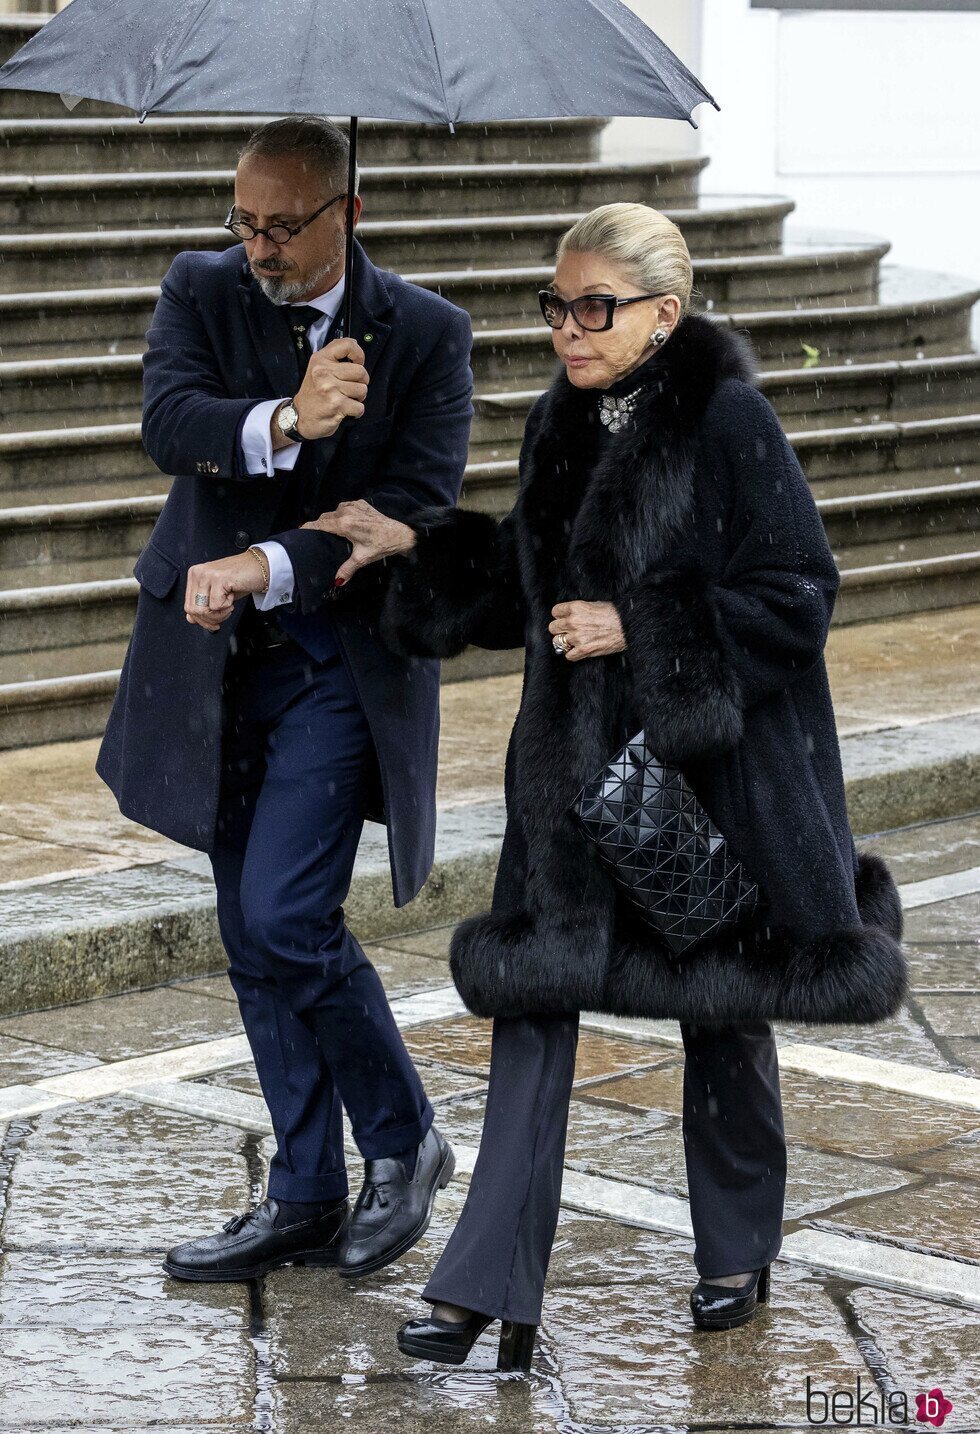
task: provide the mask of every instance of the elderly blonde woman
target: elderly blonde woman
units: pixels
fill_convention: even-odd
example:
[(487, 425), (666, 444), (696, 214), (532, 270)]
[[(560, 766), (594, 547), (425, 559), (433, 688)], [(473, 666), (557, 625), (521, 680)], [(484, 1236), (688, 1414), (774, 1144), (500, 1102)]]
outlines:
[[(506, 761), (507, 825), (490, 912), (462, 922), (451, 942), (451, 973), (469, 1010), (494, 1019), (490, 1079), (481, 1148), (462, 1215), (422, 1295), (435, 1309), (398, 1332), (404, 1354), (460, 1364), (488, 1324), (503, 1320), (502, 1367), (528, 1367), (557, 1218), (580, 1010), (679, 1020), (684, 1049), (683, 1135), (698, 1281), (689, 1298), (696, 1326), (726, 1330), (753, 1317), (780, 1247), (787, 1161), (772, 1021), (877, 1023), (897, 1011), (907, 986), (896, 884), (882, 860), (856, 851), (847, 819), (838, 741), (822, 653), (840, 580), (807, 482), (770, 404), (755, 384), (756, 360), (745, 336), (689, 310), (693, 270), (684, 237), (667, 217), (641, 204), (612, 204), (584, 216), (561, 240), (553, 282), (540, 299), (561, 365), (528, 417), (515, 508), (503, 519), (450, 507), (426, 511), (406, 526), (355, 502), (319, 521), (353, 542), (352, 567), (388, 556), (385, 639), (400, 651), (448, 658), (470, 642), (496, 649), (526, 644), (525, 686)], [(634, 912), (570, 810), (582, 786), (639, 730), (662, 761), (676, 765), (765, 896), (747, 925), (714, 935), (675, 958), (662, 937)]]

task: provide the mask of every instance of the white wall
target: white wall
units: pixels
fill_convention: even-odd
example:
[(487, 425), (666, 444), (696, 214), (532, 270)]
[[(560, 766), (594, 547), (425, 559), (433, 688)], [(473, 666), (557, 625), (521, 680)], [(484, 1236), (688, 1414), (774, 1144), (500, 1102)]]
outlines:
[[(980, 57), (980, 13), (896, 11), (778, 11), (749, 9), (748, 0), (701, 0), (701, 66), (691, 65), (721, 105), (720, 113), (706, 107), (701, 134), (711, 163), (702, 187), (718, 191), (768, 190), (788, 194), (797, 204), (790, 226), (849, 229), (882, 235), (893, 243), (886, 262), (980, 278), (980, 109), (976, 74)], [(980, 305), (973, 315), (980, 334)]]
[[(700, 130), (679, 120), (645, 120), (641, 118), (614, 119), (604, 132), (602, 154), (610, 158), (638, 158), (654, 152), (681, 156), (702, 153)], [(699, 0), (627, 0), (629, 6), (703, 82), (710, 93), (715, 93), (699, 73), (700, 33), (701, 14)], [(695, 109), (693, 117), (699, 128), (705, 113), (715, 113), (710, 103), (706, 102)]]

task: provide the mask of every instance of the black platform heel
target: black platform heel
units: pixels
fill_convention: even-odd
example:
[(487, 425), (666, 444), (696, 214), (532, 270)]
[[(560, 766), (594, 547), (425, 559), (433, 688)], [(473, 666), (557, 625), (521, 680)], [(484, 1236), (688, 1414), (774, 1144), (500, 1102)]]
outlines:
[(537, 1326), (533, 1324), (522, 1324), (504, 1320), (499, 1344), (497, 1370), (504, 1372), (530, 1372), (537, 1330)]
[(398, 1331), (397, 1342), (401, 1353), (411, 1357), (457, 1365), (464, 1363), (477, 1339), (493, 1321), (493, 1317), (474, 1312), (463, 1322), (450, 1322), (430, 1317), (408, 1321)]
[[(464, 1363), (477, 1339), (495, 1319), (479, 1313), (472, 1313), (466, 1321), (448, 1322), (431, 1317), (409, 1321), (398, 1330), (397, 1340), (400, 1351), (410, 1357), (457, 1365)], [(499, 1345), (497, 1370), (504, 1372), (529, 1372), (531, 1365), (537, 1326), (503, 1321)]]
[(753, 1317), (758, 1305), (768, 1301), (770, 1264), (753, 1273), (744, 1286), (724, 1286), (701, 1279), (690, 1294), (690, 1304), (695, 1326), (704, 1329), (730, 1329), (745, 1323)]

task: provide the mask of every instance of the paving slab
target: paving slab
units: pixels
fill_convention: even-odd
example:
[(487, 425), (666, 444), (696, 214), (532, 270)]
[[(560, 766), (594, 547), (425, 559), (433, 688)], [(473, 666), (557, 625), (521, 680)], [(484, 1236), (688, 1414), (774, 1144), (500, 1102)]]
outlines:
[[(949, 1136), (968, 1132), (977, 1126), (977, 1114), (938, 1107), (933, 1102), (891, 1091), (878, 1090), (872, 1100), (861, 1086), (842, 1081), (829, 1080), (782, 1068), (780, 1081), (785, 1130), (789, 1139), (814, 1148), (885, 1160), (937, 1145), (939, 1133)], [(680, 1115), (682, 1110), (683, 1062), (675, 1062), (638, 1074), (622, 1076), (589, 1088), (592, 1095), (642, 1109), (652, 1109)]]
[(959, 1040), (954, 1038), (949, 1040), (948, 1044), (957, 1067), (965, 1073), (980, 1077), (980, 1043), (972, 1039)]
[(905, 947), (911, 975), (910, 985), (915, 993), (922, 993), (930, 991), (955, 990), (977, 991), (980, 987), (980, 952), (975, 944), (967, 942), (917, 942), (905, 941)]
[(16, 1038), (10, 1035), (0, 1035), (0, 1088), (20, 1082), (28, 1082), (51, 1075), (58, 1075), (91, 1067), (99, 1063), (96, 1057)]
[(882, 1231), (887, 1231), (887, 1241), (911, 1250), (944, 1255), (960, 1260), (980, 1262), (980, 1229), (977, 1224), (977, 1211), (980, 1206), (980, 1184), (968, 1178), (946, 1178), (937, 1176), (893, 1192), (870, 1196), (853, 1203), (838, 1214), (816, 1218), (809, 1222), (816, 1227), (857, 1234), (867, 1238), (879, 1238)]
[[(686, 1304), (691, 1285), (690, 1260), (667, 1247), (660, 1250), (646, 1284), (622, 1283), (555, 1290), (549, 1300), (546, 1330), (573, 1419), (581, 1425), (605, 1428), (633, 1425), (667, 1427), (752, 1423), (805, 1427), (805, 1381), (816, 1360), (823, 1380), (849, 1384), (866, 1369), (841, 1314), (815, 1277), (777, 1265), (773, 1273), (771, 1302), (750, 1323), (730, 1332), (694, 1330)], [(603, 1311), (601, 1321), (584, 1327), (580, 1311), (590, 1305)]]
[(202, 1324), (195, 1327), (156, 1324), (119, 1330), (16, 1327), (5, 1332), (0, 1359), (0, 1424), (49, 1429), (54, 1421), (86, 1421), (127, 1424), (164, 1421), (180, 1415), (180, 1406), (203, 1424), (211, 1421), (248, 1420), (253, 1404), (248, 1386), (253, 1354), (246, 1334)]
[(953, 1431), (973, 1431), (980, 1427), (980, 1392), (975, 1379), (964, 1378), (964, 1371), (976, 1368), (976, 1357), (980, 1344), (980, 1313), (913, 1297), (899, 1292), (859, 1286), (850, 1291), (846, 1299), (862, 1329), (872, 1340), (896, 1386), (905, 1394), (912, 1426), (918, 1428), (916, 1395), (939, 1387), (953, 1406), (940, 1427)]
[(0, 1330), (7, 1331), (15, 1327), (70, 1327), (89, 1330), (130, 1328), (164, 1324), (199, 1327), (205, 1325), (216, 1331), (248, 1331), (250, 1317), (249, 1288), (244, 1284), (190, 1285), (167, 1279), (158, 1268), (144, 1259), (117, 1255), (107, 1258), (75, 1252), (61, 1259), (51, 1251), (7, 1251), (0, 1269)]
[(980, 866), (980, 811), (958, 818), (942, 819), (904, 826), (888, 833), (878, 835), (864, 844), (868, 849), (881, 855), (889, 862), (898, 883), (905, 883)]
[(980, 967), (980, 894), (973, 893), (952, 900), (931, 904), (906, 913), (904, 937), (911, 943), (928, 944), (951, 942), (961, 945), (972, 945)]
[(0, 1021), (0, 1036), (13, 1036), (36, 1041), (105, 1061), (118, 1060), (239, 1033), (242, 1029), (237, 1009), (189, 992), (161, 987), (137, 994), (122, 995), (28, 1015), (17, 1016)]

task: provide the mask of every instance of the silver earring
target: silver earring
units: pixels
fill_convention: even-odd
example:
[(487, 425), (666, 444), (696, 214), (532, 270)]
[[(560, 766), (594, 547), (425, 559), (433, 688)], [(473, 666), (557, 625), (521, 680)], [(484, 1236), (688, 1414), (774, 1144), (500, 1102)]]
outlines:
[(670, 333), (659, 326), (656, 331), (651, 336), (651, 341), (659, 347), (668, 339)]

